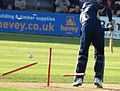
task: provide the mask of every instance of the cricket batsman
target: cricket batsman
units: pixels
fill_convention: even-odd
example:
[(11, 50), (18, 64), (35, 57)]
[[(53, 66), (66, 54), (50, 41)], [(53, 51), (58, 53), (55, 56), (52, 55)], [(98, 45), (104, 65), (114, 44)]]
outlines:
[[(76, 69), (76, 73), (85, 73), (86, 68), (88, 59), (88, 54), (89, 48), (91, 44), (93, 45), (95, 50), (94, 53), (95, 64), (94, 67), (95, 76), (94, 77), (94, 84), (98, 87), (102, 88), (103, 86), (102, 84), (103, 80), (105, 59), (104, 52), (104, 33), (105, 29), (101, 26), (101, 22), (99, 18), (99, 13), (103, 11), (105, 9), (105, 5), (102, 2), (102, 0), (88, 0), (88, 1), (84, 3), (82, 7), (82, 11), (80, 17), (80, 22), (82, 23), (82, 27), (81, 29), (82, 33), (81, 38), (81, 44), (79, 53), (78, 57), (78, 61)], [(73, 87), (74, 86), (76, 86), (77, 87), (82, 85), (84, 78), (84, 76), (76, 76), (74, 79)], [(112, 14), (110, 10), (107, 11), (108, 15), (109, 22), (112, 22)]]

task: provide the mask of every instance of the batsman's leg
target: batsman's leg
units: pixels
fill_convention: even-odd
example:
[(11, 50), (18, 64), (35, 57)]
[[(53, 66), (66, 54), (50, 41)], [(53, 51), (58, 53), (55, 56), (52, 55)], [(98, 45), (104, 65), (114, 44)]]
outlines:
[(102, 31), (99, 31), (95, 34), (98, 36), (94, 36), (94, 40), (92, 42), (95, 48), (95, 62), (94, 71), (95, 73), (94, 84), (97, 85), (97, 86), (102, 88), (102, 84), (104, 75), (104, 31), (100, 30)]
[[(91, 43), (91, 40), (89, 39), (91, 39), (87, 30), (82, 32), (81, 43), (80, 49), (78, 57), (78, 61), (76, 69), (76, 73), (85, 73), (87, 63), (88, 59), (88, 50)], [(74, 86), (78, 86), (82, 85), (84, 76), (76, 76), (74, 79), (73, 87)]]

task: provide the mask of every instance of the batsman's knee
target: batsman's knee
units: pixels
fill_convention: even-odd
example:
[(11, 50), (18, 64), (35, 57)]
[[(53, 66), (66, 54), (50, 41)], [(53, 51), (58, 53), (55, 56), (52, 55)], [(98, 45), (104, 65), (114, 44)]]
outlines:
[(78, 61), (87, 61), (88, 59), (88, 57), (83, 55), (78, 55)]
[(104, 61), (104, 55), (95, 55), (95, 61), (99, 60)]
[(104, 66), (104, 55), (99, 55), (95, 56), (95, 71), (97, 72), (101, 72), (103, 70)]

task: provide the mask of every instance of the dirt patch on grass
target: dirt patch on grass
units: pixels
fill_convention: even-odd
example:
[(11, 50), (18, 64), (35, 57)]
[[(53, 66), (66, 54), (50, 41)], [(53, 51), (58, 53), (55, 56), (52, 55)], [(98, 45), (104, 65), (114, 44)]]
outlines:
[(47, 88), (56, 89), (60, 89), (58, 90), (62, 89), (61, 90), (62, 91), (63, 88), (65, 90), (66, 88), (67, 91), (70, 90), (75, 91), (73, 90), (78, 91), (76, 90), (81, 91), (120, 91), (120, 84), (104, 84), (104, 88), (100, 89), (101, 88), (97, 88), (92, 84), (84, 84), (80, 87), (72, 87), (72, 84), (68, 83), (52, 83), (51, 82), (50, 87), (47, 87), (47, 84), (45, 83), (26, 83), (12, 82), (0, 82), (0, 87), (11, 87), (26, 88), (41, 89)]

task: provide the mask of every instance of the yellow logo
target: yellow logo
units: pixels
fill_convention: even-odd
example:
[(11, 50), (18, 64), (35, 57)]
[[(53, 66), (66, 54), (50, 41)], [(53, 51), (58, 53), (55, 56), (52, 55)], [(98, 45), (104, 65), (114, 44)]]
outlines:
[(72, 16), (67, 16), (66, 19), (66, 25), (71, 26), (72, 26), (76, 25), (74, 19), (74, 17)]

